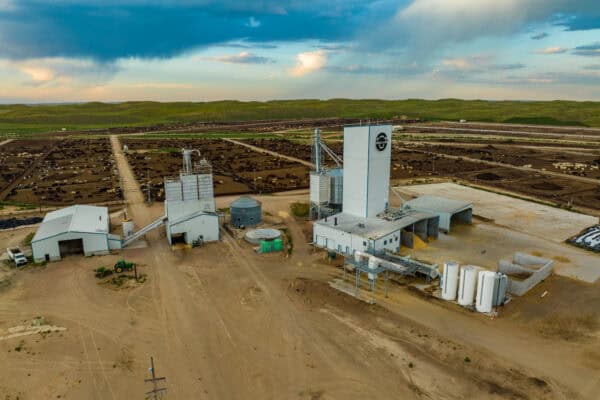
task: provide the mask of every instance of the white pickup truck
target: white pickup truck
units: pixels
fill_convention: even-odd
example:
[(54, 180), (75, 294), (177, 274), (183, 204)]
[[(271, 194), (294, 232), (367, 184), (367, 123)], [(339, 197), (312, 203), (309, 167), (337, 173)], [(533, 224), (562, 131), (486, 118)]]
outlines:
[(27, 259), (23, 252), (18, 248), (7, 248), (7, 251), (9, 258), (15, 262), (16, 266), (19, 266), (27, 264)]

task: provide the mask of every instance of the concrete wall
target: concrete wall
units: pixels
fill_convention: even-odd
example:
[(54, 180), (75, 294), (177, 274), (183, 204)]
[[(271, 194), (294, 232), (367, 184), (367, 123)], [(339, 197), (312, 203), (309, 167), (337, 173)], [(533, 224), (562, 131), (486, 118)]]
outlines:
[(168, 235), (169, 241), (172, 234), (185, 234), (186, 243), (191, 244), (202, 236), (203, 242), (217, 241), (220, 239), (219, 232), (219, 220), (217, 215), (209, 214), (204, 214), (197, 216), (181, 222), (175, 225), (169, 225), (168, 229), (171, 233)]
[[(553, 272), (553, 260), (546, 259), (522, 253), (514, 253), (512, 262), (505, 260), (498, 261), (498, 271), (508, 275), (509, 279), (508, 292), (517, 296), (521, 296), (525, 294), (535, 286), (548, 277)], [(522, 279), (517, 279), (510, 276), (517, 274), (529, 274), (529, 277)]]
[(83, 241), (84, 256), (99, 255), (109, 254), (109, 242), (107, 234), (99, 233), (89, 233), (67, 232), (52, 237), (35, 242), (31, 244), (34, 261), (39, 262), (45, 261), (45, 255), (48, 254), (51, 261), (56, 261), (61, 259), (60, 251), (58, 242), (67, 240), (82, 239)]

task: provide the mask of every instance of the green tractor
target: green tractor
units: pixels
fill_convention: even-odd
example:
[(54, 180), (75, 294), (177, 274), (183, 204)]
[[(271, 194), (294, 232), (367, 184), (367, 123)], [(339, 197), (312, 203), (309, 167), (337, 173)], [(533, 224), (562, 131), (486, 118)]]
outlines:
[(125, 261), (126, 260), (120, 259), (114, 266), (114, 271), (118, 273), (122, 273), (124, 271), (130, 271), (134, 269), (135, 265), (134, 263)]

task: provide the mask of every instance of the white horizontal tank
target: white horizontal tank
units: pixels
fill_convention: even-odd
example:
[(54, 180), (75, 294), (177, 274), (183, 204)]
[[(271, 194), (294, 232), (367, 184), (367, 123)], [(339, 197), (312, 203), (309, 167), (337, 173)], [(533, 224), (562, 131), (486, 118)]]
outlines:
[(456, 262), (450, 261), (444, 263), (443, 279), (442, 284), (442, 298), (445, 300), (451, 301), (456, 299), (458, 286), (459, 264)]
[(483, 313), (488, 313), (492, 311), (494, 299), (494, 294), (496, 277), (496, 273), (491, 271), (480, 271), (478, 275), (477, 293), (476, 302), (476, 310)]
[[(376, 257), (371, 257), (369, 258), (368, 267), (370, 270), (374, 270), (378, 268), (379, 261), (378, 260)], [(376, 275), (371, 273), (368, 273), (368, 279), (370, 280), (374, 280), (376, 277)]]
[(470, 265), (465, 266), (461, 267), (459, 279), (458, 300), (457, 300), (459, 305), (467, 307), (472, 305), (475, 299), (476, 290), (477, 288), (478, 274), (482, 268)]

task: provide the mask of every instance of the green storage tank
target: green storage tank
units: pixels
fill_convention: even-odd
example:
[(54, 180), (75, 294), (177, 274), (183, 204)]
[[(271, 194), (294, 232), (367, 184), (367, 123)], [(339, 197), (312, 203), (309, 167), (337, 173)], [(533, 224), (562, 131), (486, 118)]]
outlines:
[(283, 243), (282, 239), (275, 239), (273, 242), (273, 251), (282, 251), (283, 249)]
[(268, 241), (261, 241), (260, 244), (260, 249), (261, 253), (269, 253), (273, 251), (273, 247), (272, 242)]

